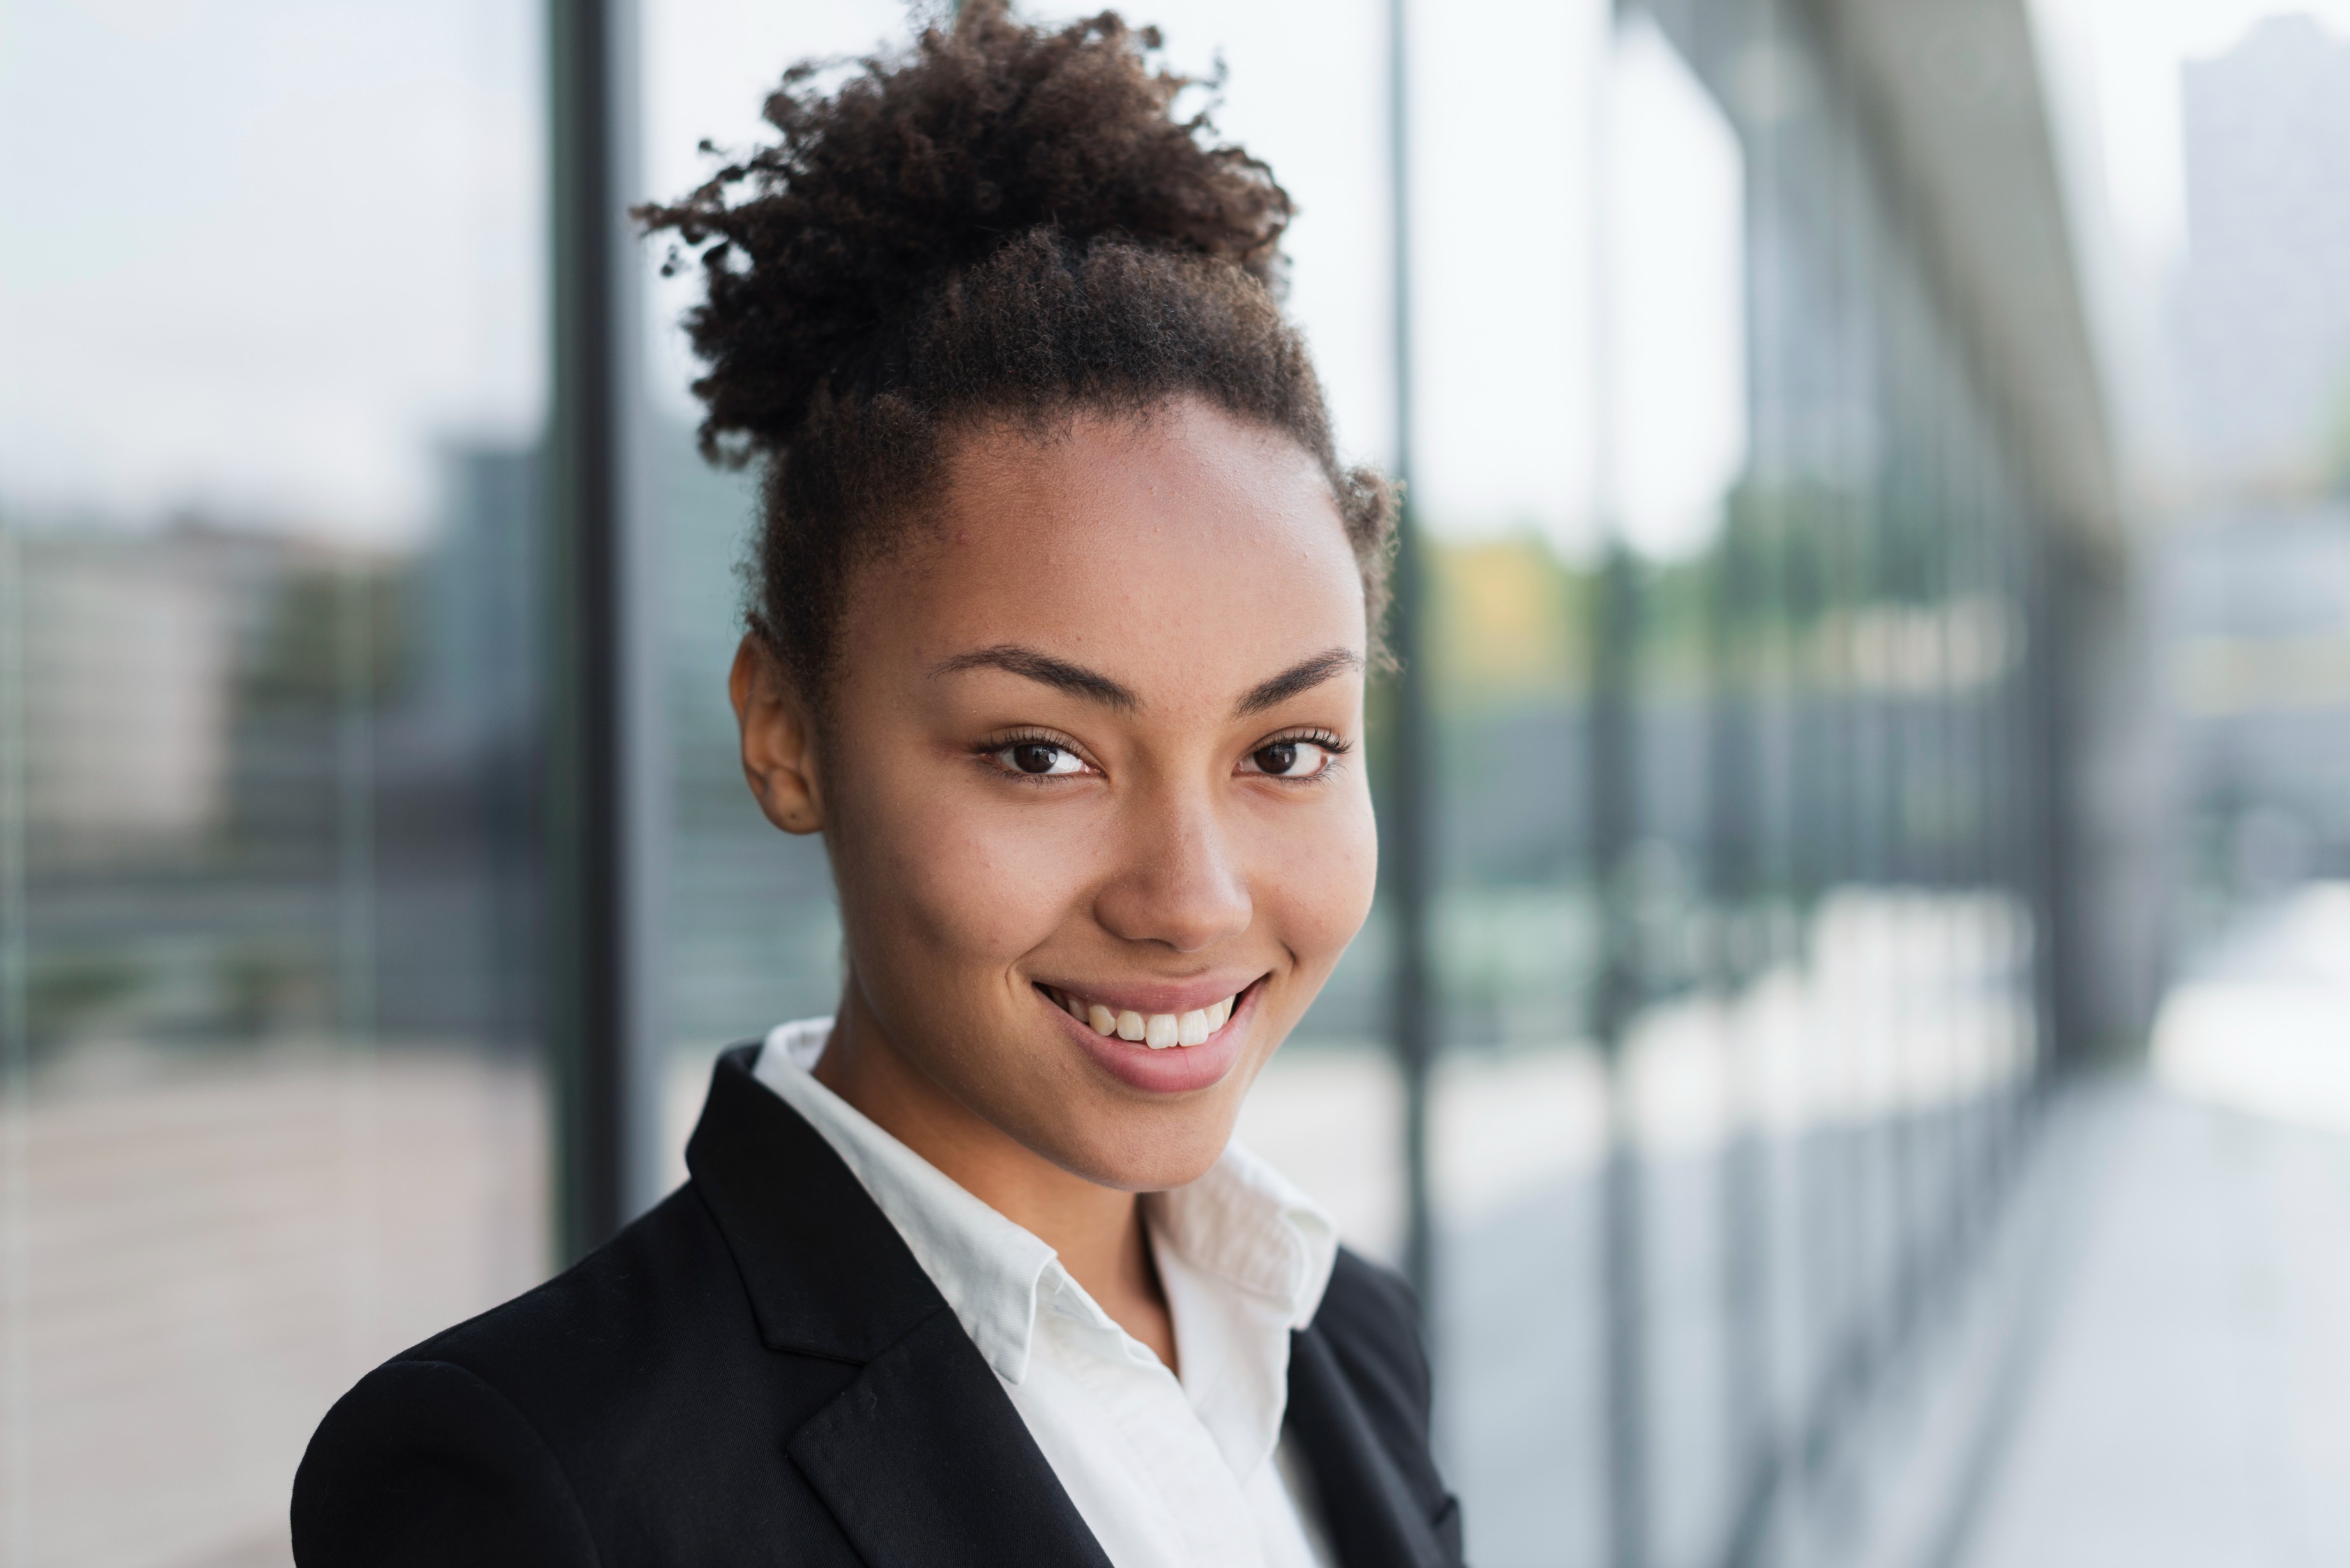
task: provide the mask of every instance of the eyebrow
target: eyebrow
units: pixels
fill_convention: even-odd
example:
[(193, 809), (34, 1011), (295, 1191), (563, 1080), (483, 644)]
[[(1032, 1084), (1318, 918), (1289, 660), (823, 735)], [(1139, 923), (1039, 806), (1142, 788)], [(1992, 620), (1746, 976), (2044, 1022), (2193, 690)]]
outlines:
[[(933, 673), (941, 675), (980, 669), (1002, 670), (1085, 700), (1124, 711), (1138, 711), (1141, 702), (1133, 691), (1107, 676), (1019, 644), (999, 644), (952, 657), (938, 665)], [(1234, 705), (1235, 717), (1244, 717), (1266, 711), (1346, 671), (1363, 668), (1362, 656), (1342, 646), (1314, 655), (1252, 689)]]
[(1347, 670), (1362, 669), (1364, 659), (1349, 648), (1334, 648), (1309, 658), (1254, 687), (1239, 701), (1234, 711), (1236, 717), (1243, 717), (1266, 711)]
[(1021, 645), (1001, 644), (955, 656), (936, 666), (935, 675), (987, 668), (1002, 670), (1084, 700), (1125, 711), (1136, 711), (1140, 705), (1139, 698), (1129, 689), (1098, 672)]

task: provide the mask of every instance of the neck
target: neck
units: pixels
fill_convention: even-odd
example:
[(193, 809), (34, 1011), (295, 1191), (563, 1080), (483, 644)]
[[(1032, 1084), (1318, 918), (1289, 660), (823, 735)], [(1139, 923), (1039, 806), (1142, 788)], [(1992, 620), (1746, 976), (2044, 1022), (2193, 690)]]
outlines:
[(899, 1049), (874, 1018), (852, 976), (826, 1047), (814, 1070), (816, 1080), (974, 1196), (1052, 1247), (1066, 1270), (1110, 1316), (1172, 1368), (1176, 1364), (1171, 1324), (1152, 1258), (1138, 1195), (1079, 1178), (1040, 1156), (950, 1094)]

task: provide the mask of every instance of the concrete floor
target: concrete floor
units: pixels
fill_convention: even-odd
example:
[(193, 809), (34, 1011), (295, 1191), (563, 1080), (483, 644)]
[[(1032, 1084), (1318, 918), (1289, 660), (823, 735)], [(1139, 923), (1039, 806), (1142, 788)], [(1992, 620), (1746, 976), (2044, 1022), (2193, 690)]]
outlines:
[(2193, 1101), (2151, 1083), (2119, 1087), (2094, 1137), (2078, 1252), (2066, 1261), (2047, 1333), (1960, 1560), (1971, 1568), (2298, 1568), (2350, 1563), (2350, 1137)]
[(402, 1346), (526, 1287), (544, 1273), (546, 1150), (539, 1083), (526, 1061), (442, 1049), (338, 1050), (316, 1040), (220, 1054), (93, 1048), (38, 1083), (27, 1104), (0, 1104), (0, 1563), (9, 1568), (260, 1568), (286, 1563), (286, 1502), (295, 1466), (326, 1407), (371, 1366)]

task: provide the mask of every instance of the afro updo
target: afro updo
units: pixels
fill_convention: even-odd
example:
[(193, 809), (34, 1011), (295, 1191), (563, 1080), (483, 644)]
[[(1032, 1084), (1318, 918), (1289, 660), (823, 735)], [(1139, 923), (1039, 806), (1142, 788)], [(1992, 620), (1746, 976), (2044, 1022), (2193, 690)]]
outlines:
[(1301, 337), (1280, 312), (1281, 237), (1294, 209), (1264, 164), (1213, 139), (1206, 115), (1174, 119), (1174, 101), (1191, 81), (1153, 66), (1160, 37), (1107, 13), (1051, 31), (1017, 23), (1004, 0), (968, 0), (951, 26), (930, 26), (903, 57), (868, 58), (828, 94), (815, 63), (793, 67), (764, 108), (778, 140), (726, 166), (680, 202), (637, 211), (648, 233), (676, 236), (664, 270), (673, 274), (698, 250), (705, 293), (685, 325), (707, 371), (693, 387), (705, 407), (702, 450), (715, 462), (764, 463), (764, 503), (746, 618), (751, 637), (820, 705), (835, 667), (835, 635), (849, 577), (916, 517), (955, 431), (989, 418), (1042, 421), (1082, 410), (1137, 410), (1186, 394), (1293, 437), (1324, 469), (1362, 572), (1375, 654), (1385, 602), (1394, 503), (1381, 478), (1337, 462), (1322, 393)]

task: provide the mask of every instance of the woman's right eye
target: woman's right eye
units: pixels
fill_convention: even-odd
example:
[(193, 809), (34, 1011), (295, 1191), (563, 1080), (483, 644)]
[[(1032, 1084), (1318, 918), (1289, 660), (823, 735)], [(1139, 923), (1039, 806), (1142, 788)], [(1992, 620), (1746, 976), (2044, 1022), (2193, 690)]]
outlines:
[(1051, 776), (1073, 774), (1083, 771), (1083, 764), (1077, 755), (1067, 748), (1049, 742), (1024, 741), (1003, 748), (994, 754), (1010, 770), (1030, 776)]

